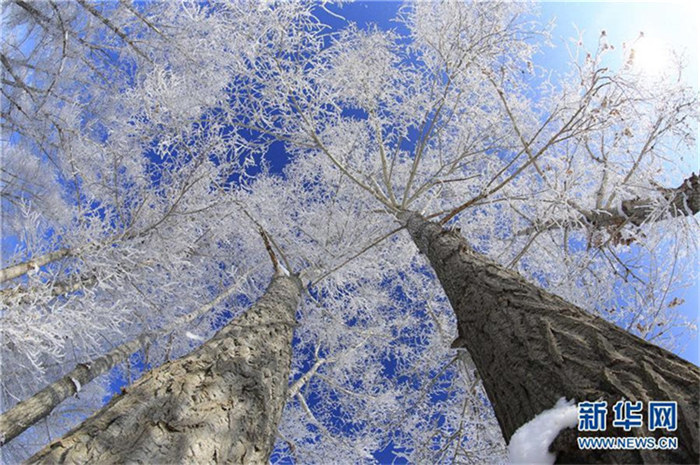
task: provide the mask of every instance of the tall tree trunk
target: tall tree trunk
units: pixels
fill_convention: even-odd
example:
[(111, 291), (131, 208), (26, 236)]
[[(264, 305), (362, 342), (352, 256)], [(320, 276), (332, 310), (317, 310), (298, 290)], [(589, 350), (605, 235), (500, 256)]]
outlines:
[[(506, 441), (522, 425), (544, 410), (551, 408), (560, 397), (582, 401), (607, 400), (609, 409), (619, 400), (643, 401), (645, 424), (647, 400), (676, 401), (678, 405), (678, 429), (672, 433), (660, 429), (650, 432), (644, 427), (625, 433), (623, 429), (612, 427), (612, 410), (607, 416), (607, 430), (600, 433), (579, 433), (571, 429), (562, 432), (551, 447), (561, 463), (699, 463), (699, 439), (700, 369), (669, 352), (653, 345), (582, 309), (525, 281), (521, 276), (474, 252), (457, 232), (447, 230), (415, 213), (406, 213), (404, 219), (415, 244), (427, 256), (457, 316), (459, 337), (452, 346), (468, 349), (480, 374)], [(599, 436), (674, 436), (678, 438), (678, 449), (649, 451), (578, 450), (576, 435)]]
[(80, 363), (63, 377), (47, 386), (32, 396), (20, 402), (0, 416), (0, 446), (9, 442), (40, 420), (48, 415), (62, 402), (67, 398), (77, 393), (84, 386), (102, 374), (108, 371), (127, 359), (160, 334), (167, 334), (203, 315), (232, 295), (239, 287), (235, 284), (225, 290), (213, 300), (201, 307), (178, 318), (168, 325), (158, 330), (144, 333), (138, 337), (122, 344), (103, 355), (86, 363)]
[(292, 351), (291, 344), (297, 306), (300, 298), (301, 284), (297, 277), (279, 276), (274, 278), (265, 293), (251, 309), (221, 330), (210, 340), (187, 356), (164, 365), (146, 374), (130, 388), (61, 439), (53, 442), (29, 459), (28, 463), (265, 463), (269, 460), (286, 396)]

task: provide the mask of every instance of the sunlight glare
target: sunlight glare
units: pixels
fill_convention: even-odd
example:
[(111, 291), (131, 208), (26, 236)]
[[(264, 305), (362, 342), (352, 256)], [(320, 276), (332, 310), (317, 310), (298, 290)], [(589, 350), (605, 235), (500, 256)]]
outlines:
[(632, 47), (630, 61), (633, 68), (638, 71), (651, 77), (657, 77), (672, 71), (673, 65), (672, 52), (668, 44), (659, 39), (645, 36), (641, 34)]

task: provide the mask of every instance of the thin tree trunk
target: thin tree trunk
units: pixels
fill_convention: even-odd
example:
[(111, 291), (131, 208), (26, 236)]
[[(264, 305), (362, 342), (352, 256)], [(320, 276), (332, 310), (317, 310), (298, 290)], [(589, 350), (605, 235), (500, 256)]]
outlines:
[(144, 345), (149, 339), (150, 334), (144, 334), (133, 340), (119, 346), (108, 353), (88, 363), (77, 364), (70, 372), (56, 382), (52, 383), (31, 397), (17, 404), (12, 408), (0, 416), (0, 445), (6, 444), (37, 422), (51, 413), (62, 401), (75, 394), (85, 385), (94, 379), (127, 359)]
[(286, 396), (292, 351), (292, 335), (295, 324), (295, 312), (300, 298), (301, 284), (297, 277), (275, 276), (265, 293), (251, 309), (221, 330), (209, 341), (187, 356), (164, 365), (146, 374), (130, 388), (61, 439), (50, 444), (30, 459), (28, 463), (235, 463), (267, 463), (272, 450)]
[(64, 248), (21, 263), (4, 268), (0, 270), (0, 283), (22, 276), (31, 270), (45, 265), (71, 255), (72, 250), (68, 248)]
[[(608, 401), (607, 430), (601, 433), (580, 433), (571, 429), (562, 432), (551, 447), (562, 463), (699, 463), (699, 439), (700, 369), (669, 352), (653, 345), (578, 307), (525, 281), (521, 276), (474, 252), (457, 232), (447, 230), (415, 213), (406, 213), (404, 219), (415, 243), (430, 261), (457, 317), (459, 337), (452, 346), (467, 348), (480, 374), (506, 441), (522, 425), (544, 410), (551, 408), (560, 397), (582, 401)], [(579, 451), (576, 435), (622, 436), (637, 435), (678, 437), (678, 450)], [(672, 433), (658, 429), (651, 433), (646, 428), (646, 402), (652, 400), (678, 402), (678, 429)], [(644, 402), (645, 427), (625, 433), (623, 428), (612, 428), (612, 406), (622, 398)]]
[[(0, 269), (0, 283), (15, 279), (24, 275), (30, 271), (70, 256), (79, 256), (85, 246), (80, 246), (73, 248), (62, 248), (23, 262)], [(149, 231), (160, 224), (167, 216), (167, 215), (156, 223), (139, 232), (130, 232), (121, 236), (120, 239), (125, 241), (146, 236)], [(93, 245), (104, 246), (114, 242), (116, 238), (110, 238)], [(193, 251), (189, 251), (186, 255), (190, 255)], [(194, 241), (195, 244), (200, 240), (198, 239)]]
[(96, 378), (127, 359), (134, 353), (139, 350), (150, 340), (160, 334), (166, 334), (182, 326), (205, 314), (229, 297), (237, 290), (238, 286), (234, 284), (210, 302), (194, 311), (180, 317), (165, 327), (153, 332), (147, 332), (134, 339), (115, 348), (106, 354), (87, 363), (81, 363), (59, 380), (49, 385), (29, 398), (22, 401), (0, 416), (0, 446), (12, 440), (34, 424), (51, 413), (62, 401), (75, 394), (84, 386)]
[[(56, 297), (71, 293), (81, 289), (89, 287), (97, 282), (97, 278), (94, 275), (83, 278), (79, 278), (73, 282), (65, 281), (60, 281), (52, 283), (47, 283), (50, 287), (50, 293), (52, 297)], [(18, 286), (0, 290), (0, 304), (8, 306), (11, 299), (16, 299), (16, 302), (24, 305), (32, 303), (32, 292), (34, 288), (26, 286)]]

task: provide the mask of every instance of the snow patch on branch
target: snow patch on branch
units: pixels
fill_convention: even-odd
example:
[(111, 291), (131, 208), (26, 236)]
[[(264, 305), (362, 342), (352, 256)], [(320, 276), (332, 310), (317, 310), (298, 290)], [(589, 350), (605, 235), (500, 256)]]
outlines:
[(278, 276), (284, 276), (288, 277), (290, 276), (290, 272), (280, 263), (277, 263), (277, 269), (275, 275)]
[(80, 382), (76, 379), (72, 377), (70, 379), (74, 385), (76, 390), (75, 396), (76, 395), (81, 391), (82, 386)]
[(185, 334), (188, 339), (199, 341), (204, 341), (204, 338), (189, 331), (188, 330)]
[(557, 455), (549, 452), (549, 446), (563, 429), (576, 426), (578, 421), (578, 408), (574, 401), (567, 401), (563, 396), (557, 402), (553, 408), (542, 412), (516, 430), (511, 439), (508, 449), (509, 464), (554, 464)]

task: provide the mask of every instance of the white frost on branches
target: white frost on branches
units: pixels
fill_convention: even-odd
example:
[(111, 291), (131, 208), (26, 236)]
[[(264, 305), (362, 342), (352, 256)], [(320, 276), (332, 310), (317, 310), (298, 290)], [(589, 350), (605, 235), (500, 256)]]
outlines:
[[(38, 384), (60, 379), (74, 364), (88, 361), (145, 332), (155, 335), (139, 356), (152, 367), (185, 353), (255, 301), (269, 284), (271, 266), (258, 231), (264, 227), (286, 272), (303, 274), (306, 291), (297, 315), (291, 383), (299, 383), (285, 409), (273, 460), (315, 463), (368, 460), (391, 443), (395, 455), (414, 463), (505, 461), (502, 437), (474, 367), (448, 347), (454, 337), (455, 318), (437, 281), (394, 215), (410, 209), (436, 219), (447, 217), (474, 248), (538, 284), (655, 343), (671, 347), (687, 322), (675, 311), (676, 292), (695, 275), (697, 223), (694, 218), (671, 218), (662, 186), (673, 186), (690, 171), (677, 155), (696, 147), (697, 93), (679, 81), (651, 82), (624, 66), (607, 66), (614, 51), (603, 39), (593, 51), (576, 45), (568, 72), (560, 77), (537, 65), (537, 52), (545, 53), (550, 29), (533, 20), (529, 5), (513, 2), (424, 2), (402, 6), (393, 30), (345, 24), (329, 30), (320, 9), (308, 2), (218, 2), (212, 3), (96, 2), (92, 13), (76, 2), (13, 2), (3, 6), (3, 27), (16, 33), (3, 36), (4, 82), (2, 160), (3, 237), (11, 238), (2, 263), (35, 270), (1, 284), (1, 316), (3, 375), (0, 394), (4, 410), (34, 393)], [(619, 214), (623, 201), (648, 198), (650, 213), (642, 224), (632, 224)], [(221, 295), (225, 288), (231, 293), (186, 326), (164, 333), (158, 331)], [(283, 173), (273, 173), (267, 155), (283, 146), (289, 157)], [(22, 439), (8, 446), (20, 459), (43, 441)], [(69, 416), (63, 409), (46, 421), (62, 432)], [(125, 379), (139, 370), (127, 361), (119, 367)], [(66, 251), (40, 267), (35, 261)], [(88, 405), (96, 408), (101, 398), (95, 393)], [(608, 218), (605, 226), (592, 220), (596, 215)]]

